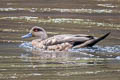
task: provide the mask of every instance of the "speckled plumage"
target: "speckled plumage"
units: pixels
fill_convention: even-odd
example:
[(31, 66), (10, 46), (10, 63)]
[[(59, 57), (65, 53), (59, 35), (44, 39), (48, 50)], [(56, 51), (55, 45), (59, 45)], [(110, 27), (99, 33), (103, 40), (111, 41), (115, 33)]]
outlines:
[[(29, 34), (31, 34), (31, 36), (36, 37), (37, 37), (39, 38), (32, 41), (32, 45), (38, 48), (45, 50), (61, 51), (66, 51), (71, 48), (79, 48), (86, 47), (90, 47), (94, 45), (98, 42), (102, 40), (107, 37), (110, 33), (108, 33), (103, 36), (99, 38), (98, 38), (91, 36), (83, 34), (70, 34), (56, 35), (52, 37), (50, 37), (48, 38), (46, 31), (42, 28), (40, 27), (36, 27), (36, 26), (31, 29)], [(22, 37), (25, 38), (26, 38), (26, 34), (25, 36)], [(28, 35), (27, 37), (29, 37)]]

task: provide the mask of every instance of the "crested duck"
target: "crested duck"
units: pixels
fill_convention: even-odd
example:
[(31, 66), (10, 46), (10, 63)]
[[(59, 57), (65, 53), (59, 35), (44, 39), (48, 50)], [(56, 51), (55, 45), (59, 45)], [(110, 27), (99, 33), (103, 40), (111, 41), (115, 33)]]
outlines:
[(32, 41), (32, 45), (36, 47), (37, 48), (44, 50), (48, 50), (59, 51), (67, 51), (69, 49), (74, 48), (74, 49), (86, 47), (91, 47), (108, 36), (110, 33), (109, 31), (107, 34), (106, 34), (98, 38), (93, 36), (82, 34), (70, 34), (56, 35), (52, 37), (48, 37), (47, 33), (46, 32), (42, 27), (34, 26), (30, 31), (29, 33), (21, 37), (24, 38), (35, 37), (39, 38)]

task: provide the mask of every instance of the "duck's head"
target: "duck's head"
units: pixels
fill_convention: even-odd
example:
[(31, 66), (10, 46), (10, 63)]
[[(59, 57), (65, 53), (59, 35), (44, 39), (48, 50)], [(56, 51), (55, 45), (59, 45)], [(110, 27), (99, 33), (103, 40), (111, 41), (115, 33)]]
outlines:
[(37, 37), (43, 40), (47, 38), (47, 34), (45, 30), (44, 29), (40, 27), (34, 26), (30, 31), (29, 33), (21, 37), (23, 38), (36, 37)]

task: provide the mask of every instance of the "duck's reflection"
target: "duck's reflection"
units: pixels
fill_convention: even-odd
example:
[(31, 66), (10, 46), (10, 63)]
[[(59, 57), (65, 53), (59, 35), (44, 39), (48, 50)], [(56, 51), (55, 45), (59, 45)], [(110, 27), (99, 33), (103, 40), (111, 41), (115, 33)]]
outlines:
[(82, 52), (76, 53), (78, 52), (67, 52), (57, 51), (59, 52), (55, 51), (57, 52), (53, 51), (44, 51), (36, 50), (32, 50), (32, 53), (34, 57), (38, 57), (38, 55), (40, 59), (71, 59), (75, 58), (73, 59), (82, 58), (89, 58), (93, 56), (93, 55)]

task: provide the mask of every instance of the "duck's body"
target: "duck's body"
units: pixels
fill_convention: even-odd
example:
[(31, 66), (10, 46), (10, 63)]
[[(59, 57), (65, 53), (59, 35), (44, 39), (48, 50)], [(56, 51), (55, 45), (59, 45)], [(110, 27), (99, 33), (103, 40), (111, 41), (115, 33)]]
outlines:
[(32, 45), (36, 47), (44, 50), (48, 50), (61, 51), (67, 51), (68, 49), (75, 48), (90, 47), (91, 47), (97, 43), (98, 42), (102, 40), (107, 37), (110, 33), (108, 33), (103, 36), (99, 38), (98, 38), (91, 36), (83, 34), (70, 34), (58, 35), (51, 37), (48, 38), (47, 35), (46, 31), (42, 28), (40, 27), (33, 27), (30, 31), (30, 33), (24, 36), (21, 37), (25, 38), (33, 36), (36, 36), (40, 38), (38, 39), (36, 39), (32, 41)]

